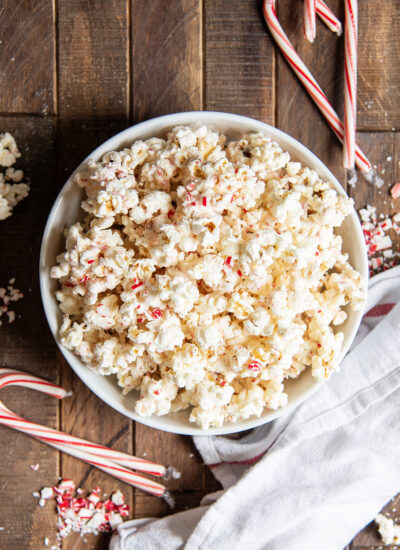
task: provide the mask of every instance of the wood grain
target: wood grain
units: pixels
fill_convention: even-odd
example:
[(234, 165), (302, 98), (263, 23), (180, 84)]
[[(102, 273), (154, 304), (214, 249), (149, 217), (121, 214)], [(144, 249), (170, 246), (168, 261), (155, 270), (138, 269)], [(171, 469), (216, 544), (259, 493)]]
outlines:
[(251, 0), (245, 3), (239, 0), (228, 2), (224, 0), (205, 0), (205, 22), (204, 26), (205, 40), (205, 109), (232, 112), (253, 117), (268, 123), (274, 123), (274, 52), (272, 40), (263, 22), (259, 1)]
[[(345, 178), (342, 166), (342, 148), (333, 133), (299, 81), (281, 54), (279, 53), (277, 63), (277, 95), (276, 100), (277, 118), (276, 125), (302, 143), (318, 156), (330, 169), (345, 187)], [(328, 29), (318, 18), (316, 40), (314, 44), (310, 44), (303, 36), (303, 4), (295, 0), (287, 0), (279, 3), (279, 17), (281, 24), (296, 50), (317, 81), (340, 116), (343, 111), (343, 41)], [(334, 0), (328, 4), (336, 15), (343, 21), (343, 3), (339, 0)]]
[(357, 126), (359, 130), (385, 130), (400, 129), (400, 48), (396, 40), (400, 34), (400, 2), (396, 0), (367, 0), (359, 3), (359, 50), (358, 73), (358, 105)]
[[(107, 138), (128, 125), (128, 101), (129, 87), (128, 64), (129, 22), (127, 1), (119, 0), (92, 2), (81, 2), (77, 0), (59, 0), (58, 5), (59, 115), (58, 160), (58, 184), (62, 185), (68, 175), (83, 159), (91, 151)], [(62, 384), (73, 391), (72, 397), (62, 403), (61, 416), (61, 430), (129, 453), (133, 450), (132, 424), (130, 420), (116, 412), (95, 396), (76, 376), (60, 355), (58, 362), (61, 373)], [(119, 487), (123, 492), (128, 503), (132, 504), (132, 488), (69, 456), (61, 454), (61, 476), (72, 478), (85, 491), (99, 485), (103, 493), (109, 494)], [(87, 548), (107, 548), (109, 536), (88, 537)], [(63, 544), (64, 550), (80, 547), (81, 541), (77, 535), (70, 535)]]
[(140, 0), (131, 0), (132, 24), (132, 82), (133, 120), (136, 122), (160, 115), (180, 111), (198, 110), (202, 108), (202, 65), (201, 4), (200, 0), (176, 0), (169, 2), (158, 0), (147, 2)]
[[(32, 182), (30, 195), (16, 207), (13, 216), (0, 222), (0, 286), (5, 286), (10, 278), (16, 277), (15, 287), (20, 289), (26, 296), (13, 307), (17, 315), (15, 322), (9, 325), (4, 317), (0, 332), (0, 366), (24, 370), (57, 382), (56, 354), (55, 347), (44, 316), (40, 299), (38, 279), (38, 261), (41, 233), (50, 206), (55, 197), (54, 180), (55, 173), (54, 154), (54, 129), (53, 120), (26, 116), (15, 118), (0, 117), (0, 131), (10, 131), (15, 137), (23, 155), (16, 165), (23, 169)], [(57, 453), (49, 447), (13, 430), (0, 426), (0, 446), (2, 450), (0, 464), (0, 524), (4, 531), (0, 532), (0, 547), (16, 549), (39, 548), (43, 542), (43, 529), (54, 533), (55, 521), (54, 512), (49, 506), (41, 510), (32, 494), (43, 486), (56, 481), (59, 473)], [(1, 398), (12, 411), (34, 421), (58, 427), (58, 402), (50, 397), (22, 388), (7, 388), (2, 391)], [(39, 462), (40, 468), (35, 472), (28, 466)]]
[(128, 0), (102, 0), (95, 2), (82, 2), (78, 0), (59, 0), (57, 4), (58, 22), (58, 79), (59, 101), (59, 125), (58, 152), (59, 176), (62, 184), (68, 175), (91, 151), (105, 140), (128, 125), (129, 63), (128, 49), (129, 33)]
[(135, 518), (150, 517), (164, 517), (173, 513), (179, 512), (199, 506), (202, 498), (204, 497), (204, 491), (183, 491), (179, 492), (175, 491), (172, 493), (175, 500), (175, 506), (173, 510), (169, 507), (163, 499), (158, 499), (142, 493), (138, 493), (136, 497)]
[(54, 113), (55, 107), (54, 81), (55, 41), (53, 4), (52, 0), (2, 0), (0, 7), (0, 27), (1, 31), (0, 40), (0, 113)]

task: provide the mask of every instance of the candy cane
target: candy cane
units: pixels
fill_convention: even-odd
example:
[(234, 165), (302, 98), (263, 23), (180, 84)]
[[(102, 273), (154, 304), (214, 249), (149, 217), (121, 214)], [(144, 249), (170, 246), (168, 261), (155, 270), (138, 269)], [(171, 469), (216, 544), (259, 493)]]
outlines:
[[(101, 445), (89, 442), (50, 428), (29, 422), (31, 426), (36, 426), (38, 436), (44, 439), (52, 440), (56, 442), (60, 442), (78, 447), (85, 451), (95, 455), (109, 459), (121, 465), (157, 476), (165, 476), (167, 473), (167, 468), (162, 465), (124, 453), (110, 449)], [(0, 389), (8, 385), (17, 385), (26, 387), (40, 391), (61, 399), (69, 395), (63, 388), (30, 374), (15, 370), (0, 368)]]
[(39, 391), (50, 395), (59, 399), (62, 399), (71, 394), (59, 386), (28, 373), (12, 369), (4, 368), (0, 368), (0, 389), (1, 389), (9, 385), (16, 385), (25, 387)]
[[(282, 53), (297, 76), (302, 83), (317, 106), (340, 141), (343, 142), (344, 127), (338, 116), (320, 87), (295, 50), (283, 30), (278, 20), (275, 9), (275, 0), (264, 0), (263, 5), (263, 11), (265, 19), (271, 33), (278, 45)], [(364, 177), (371, 183), (380, 188), (384, 181), (378, 176), (367, 158), (358, 146), (356, 146), (355, 153), (355, 160), (357, 165), (363, 173)]]
[(313, 43), (316, 35), (316, 0), (304, 0), (304, 33), (305, 37), (309, 42)]
[(75, 457), (79, 458), (87, 463), (96, 467), (125, 482), (158, 496), (162, 496), (165, 491), (165, 487), (159, 483), (149, 480), (106, 458), (96, 455), (74, 448), (70, 445), (43, 437), (37, 433), (41, 426), (30, 422), (18, 416), (10, 411), (0, 400), (0, 423), (25, 433), (48, 444), (49, 445)]
[(357, 95), (357, 21), (358, 17), (357, 6), (357, 0), (345, 0), (345, 78), (344, 95), (345, 99), (344, 120), (345, 131), (344, 133), (343, 152), (344, 166), (354, 174), (355, 158), (356, 113)]
[(325, 3), (323, 0), (316, 0), (316, 10), (317, 14), (330, 30), (334, 32), (339, 36), (342, 34), (342, 27), (341, 23), (335, 15)]
[[(137, 474), (126, 468), (134, 468), (155, 475), (165, 475), (167, 470), (164, 466), (157, 464), (77, 438), (50, 428), (36, 424), (20, 417), (11, 411), (0, 401), (0, 423), (7, 426), (23, 432), (45, 443), (84, 461), (127, 483), (157, 496), (164, 496), (166, 488), (162, 485)], [(0, 368), (0, 389), (9, 385), (19, 385), (40, 391), (61, 399), (69, 395), (63, 388), (30, 374), (11, 369)]]

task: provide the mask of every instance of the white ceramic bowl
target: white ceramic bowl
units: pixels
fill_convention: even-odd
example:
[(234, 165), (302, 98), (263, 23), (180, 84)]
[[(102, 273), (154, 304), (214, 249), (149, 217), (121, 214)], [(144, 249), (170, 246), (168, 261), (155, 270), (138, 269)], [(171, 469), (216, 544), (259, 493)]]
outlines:
[[(223, 427), (204, 430), (189, 421), (188, 410), (159, 417), (141, 417), (134, 413), (134, 405), (138, 392), (131, 392), (128, 396), (123, 396), (113, 376), (105, 377), (95, 373), (85, 366), (82, 361), (58, 342), (58, 332), (61, 322), (61, 315), (55, 295), (59, 283), (49, 277), (50, 269), (56, 262), (56, 257), (64, 248), (63, 229), (77, 221), (82, 215), (80, 208), (83, 193), (73, 182), (74, 174), (82, 169), (89, 158), (97, 160), (105, 153), (111, 150), (118, 150), (138, 139), (147, 139), (153, 136), (163, 137), (175, 125), (202, 123), (213, 129), (220, 130), (230, 138), (237, 138), (246, 132), (260, 132), (278, 142), (284, 150), (289, 151), (291, 157), (316, 170), (323, 179), (330, 182), (337, 191), (344, 194), (343, 188), (323, 163), (305, 147), (288, 135), (266, 124), (250, 118), (233, 114), (214, 112), (188, 112), (163, 116), (140, 123), (119, 133), (98, 147), (77, 169), (67, 181), (57, 197), (49, 216), (43, 236), (40, 259), (40, 282), (43, 305), (50, 328), (66, 360), (83, 382), (99, 397), (109, 405), (123, 414), (139, 422), (158, 429), (182, 434), (205, 435), (227, 434), (256, 427), (289, 412), (312, 394), (323, 383), (313, 378), (308, 370), (297, 379), (285, 382), (288, 395), (288, 405), (276, 411), (265, 410), (260, 418), (253, 418), (233, 424), (227, 423)], [(349, 255), (351, 263), (364, 277), (368, 278), (367, 256), (361, 228), (355, 210), (346, 219), (339, 231), (343, 238), (343, 248)], [(339, 328), (344, 332), (343, 357), (348, 350), (358, 329), (362, 313), (349, 310), (348, 320)]]

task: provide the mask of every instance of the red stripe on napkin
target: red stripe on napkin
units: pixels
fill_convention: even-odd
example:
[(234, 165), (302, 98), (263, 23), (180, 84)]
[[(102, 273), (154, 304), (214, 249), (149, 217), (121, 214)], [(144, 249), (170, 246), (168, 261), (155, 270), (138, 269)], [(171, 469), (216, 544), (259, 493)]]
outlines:
[(386, 315), (393, 309), (396, 304), (397, 303), (386, 303), (384, 304), (380, 304), (370, 309), (364, 316), (365, 317), (378, 317)]

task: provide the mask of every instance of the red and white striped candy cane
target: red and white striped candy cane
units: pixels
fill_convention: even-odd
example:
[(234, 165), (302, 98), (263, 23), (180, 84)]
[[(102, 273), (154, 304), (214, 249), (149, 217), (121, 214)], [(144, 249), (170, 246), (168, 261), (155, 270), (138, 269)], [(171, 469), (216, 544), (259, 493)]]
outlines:
[[(157, 496), (163, 496), (167, 489), (162, 485), (137, 474), (126, 468), (134, 468), (156, 476), (165, 475), (166, 470), (164, 466), (95, 444), (50, 428), (36, 424), (20, 417), (11, 411), (0, 401), (0, 423), (7, 426), (23, 432), (64, 452), (81, 459), (90, 464), (97, 467), (119, 479)], [(10, 385), (19, 385), (40, 391), (61, 399), (70, 394), (62, 388), (52, 383), (30, 374), (12, 369), (0, 368), (0, 389)]]
[(46, 434), (47, 432), (43, 427), (20, 417), (11, 411), (0, 401), (0, 423), (9, 427), (25, 433), (57, 449), (82, 460), (131, 485), (157, 496), (162, 496), (166, 489), (163, 485), (143, 477), (112, 461), (102, 456), (85, 452), (83, 450), (70, 445), (62, 439), (56, 440), (43, 437), (42, 433)]
[(357, 8), (357, 0), (345, 0), (345, 75), (344, 96), (345, 100), (344, 117), (344, 125), (345, 129), (344, 136), (344, 146), (343, 153), (344, 165), (346, 169), (354, 171), (355, 161), (356, 112), (357, 98), (357, 21), (358, 17)]
[(341, 23), (335, 15), (325, 3), (323, 0), (316, 0), (316, 10), (317, 14), (330, 30), (336, 33), (339, 37), (342, 33), (342, 27)]
[(313, 43), (316, 35), (316, 0), (304, 0), (304, 33), (305, 37), (309, 42)]
[[(293, 47), (283, 30), (276, 15), (275, 6), (275, 0), (264, 0), (263, 5), (263, 11), (265, 19), (271, 33), (278, 45), (282, 53), (295, 73), (298, 77), (317, 106), (340, 141), (343, 142), (344, 132), (343, 124), (320, 87)], [(370, 162), (358, 146), (356, 146), (355, 153), (355, 160), (357, 165), (363, 173), (365, 178), (370, 182), (379, 187), (384, 183), (377, 175)]]

